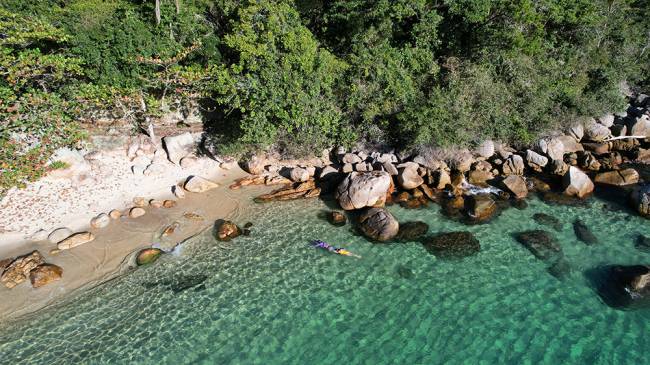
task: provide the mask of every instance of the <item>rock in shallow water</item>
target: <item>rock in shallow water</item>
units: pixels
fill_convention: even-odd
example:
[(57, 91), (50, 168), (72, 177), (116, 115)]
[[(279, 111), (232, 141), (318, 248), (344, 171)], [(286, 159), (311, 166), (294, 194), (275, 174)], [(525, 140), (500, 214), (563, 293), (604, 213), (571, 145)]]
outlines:
[(417, 241), (427, 233), (430, 227), (425, 223), (420, 221), (412, 221), (400, 224), (399, 231), (395, 239), (398, 241)]
[(370, 208), (361, 214), (359, 218), (360, 225), (360, 229), (367, 238), (382, 242), (390, 240), (396, 236), (399, 230), (399, 224), (390, 212), (383, 208)]
[(574, 231), (578, 239), (586, 244), (590, 245), (598, 243), (598, 239), (590, 230), (585, 223), (580, 220), (576, 220), (573, 224)]
[(426, 238), (423, 243), (426, 249), (432, 254), (438, 257), (451, 259), (456, 258), (463, 258), (478, 253), (480, 250), (480, 243), (471, 232), (450, 232), (440, 234)]
[(150, 264), (156, 261), (164, 252), (157, 248), (147, 248), (142, 250), (137, 254), (136, 261), (137, 265), (140, 266)]
[(533, 218), (538, 224), (547, 226), (559, 231), (562, 229), (562, 224), (558, 218), (557, 220), (557, 218), (544, 213), (537, 213), (533, 215)]
[(649, 252), (650, 252), (650, 238), (643, 235), (639, 234), (636, 241), (635, 246), (638, 250)]
[(347, 218), (344, 213), (342, 213), (338, 211), (333, 211), (328, 214), (328, 220), (332, 225), (337, 226), (343, 226), (347, 223)]
[(633, 265), (629, 266), (617, 265), (608, 265), (595, 268), (586, 272), (586, 276), (591, 282), (600, 296), (606, 304), (612, 307), (620, 309), (631, 309), (646, 308), (650, 307), (650, 265)]
[(561, 247), (553, 235), (543, 230), (531, 230), (517, 233), (515, 236), (518, 242), (525, 246), (536, 258), (546, 261), (551, 261), (555, 262), (558, 258), (562, 256), (562, 251)]
[(242, 232), (240, 228), (234, 223), (230, 221), (221, 220), (216, 222), (217, 231), (216, 236), (218, 240), (223, 241), (229, 241), (239, 236)]

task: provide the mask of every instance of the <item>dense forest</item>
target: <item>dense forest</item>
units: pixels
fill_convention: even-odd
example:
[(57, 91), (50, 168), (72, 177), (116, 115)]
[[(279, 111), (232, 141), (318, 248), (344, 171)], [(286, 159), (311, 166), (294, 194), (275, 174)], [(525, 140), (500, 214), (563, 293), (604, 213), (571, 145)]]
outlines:
[(622, 83), (645, 89), (650, 81), (650, 0), (168, 0), (2, 0), (0, 6), (0, 186), (7, 187), (38, 177), (55, 147), (73, 146), (84, 138), (84, 124), (105, 116), (128, 119), (136, 131), (147, 120), (171, 111), (210, 110), (210, 118), (204, 122), (221, 154), (235, 154), (252, 149), (276, 148), (294, 156), (324, 147), (361, 141), (380, 142), (406, 148), (431, 145), (472, 144), (486, 137), (522, 144), (547, 131), (573, 122), (578, 118), (623, 108), (626, 102), (620, 90)]

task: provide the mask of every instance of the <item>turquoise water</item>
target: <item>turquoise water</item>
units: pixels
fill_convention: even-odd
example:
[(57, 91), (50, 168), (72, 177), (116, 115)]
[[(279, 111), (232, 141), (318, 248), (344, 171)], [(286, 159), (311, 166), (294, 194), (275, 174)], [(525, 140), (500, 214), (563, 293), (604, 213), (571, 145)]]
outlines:
[[(415, 242), (377, 246), (354, 234), (350, 225), (334, 229), (321, 216), (328, 206), (317, 200), (257, 205), (232, 217), (240, 224), (253, 221), (252, 235), (227, 243), (217, 242), (207, 233), (185, 245), (180, 256), (167, 255), (152, 266), (137, 270), (19, 322), (0, 327), (0, 363), (94, 364), (111, 363), (177, 364), (440, 364), (444, 363), (507, 364), (641, 364), (650, 362), (650, 310), (622, 311), (607, 307), (591, 288), (583, 272), (600, 264), (633, 264), (650, 262), (650, 254), (634, 249), (636, 233), (650, 234), (649, 222), (621, 211), (603, 209), (604, 201), (594, 200), (589, 208), (549, 206), (533, 198), (526, 210), (509, 209), (488, 225), (465, 226), (442, 217), (436, 205), (424, 210), (390, 209), (400, 221), (421, 220), (431, 225), (430, 232), (468, 230), (476, 234), (482, 247), (480, 254), (458, 261), (440, 261)], [(572, 268), (572, 274), (562, 282), (547, 273), (545, 265), (510, 236), (515, 231), (542, 228), (530, 218), (537, 212), (549, 213), (565, 222), (561, 232), (554, 231)], [(339, 244), (364, 257), (360, 260), (328, 254), (307, 246), (308, 240), (316, 238)], [(598, 246), (588, 246), (576, 239), (570, 222), (580, 217), (602, 241)]]

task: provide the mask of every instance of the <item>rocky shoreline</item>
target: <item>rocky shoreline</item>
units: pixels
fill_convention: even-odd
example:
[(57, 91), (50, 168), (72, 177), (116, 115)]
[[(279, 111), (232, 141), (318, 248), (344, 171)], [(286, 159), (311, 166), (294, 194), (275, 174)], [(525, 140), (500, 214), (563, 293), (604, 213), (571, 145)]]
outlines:
[[(356, 225), (358, 231), (370, 240), (383, 243), (404, 240), (421, 241), (428, 251), (442, 258), (460, 258), (480, 251), (480, 242), (468, 232), (452, 232), (427, 236), (428, 227), (423, 222), (399, 222), (384, 206), (398, 204), (407, 209), (419, 209), (431, 204), (440, 204), (444, 215), (467, 224), (484, 224), (508, 208), (525, 209), (528, 194), (536, 194), (549, 204), (583, 205), (593, 193), (614, 191), (628, 201), (627, 205), (639, 215), (650, 219), (650, 187), (635, 167), (650, 163), (650, 97), (641, 94), (634, 98), (625, 113), (609, 114), (577, 124), (565, 131), (541, 139), (528, 148), (518, 149), (492, 141), (484, 141), (474, 151), (462, 150), (445, 159), (429, 153), (407, 154), (397, 151), (370, 151), (362, 149), (347, 150), (341, 147), (324, 152), (318, 164), (287, 165), (263, 155), (254, 156), (240, 164), (251, 176), (236, 181), (230, 188), (235, 189), (252, 185), (284, 185), (275, 191), (256, 197), (257, 203), (312, 198), (324, 195), (333, 195), (340, 207)], [(561, 279), (571, 271), (551, 231), (538, 230), (518, 233), (515, 238), (539, 259), (547, 263), (549, 273)], [(632, 306), (648, 301), (650, 286), (647, 272), (625, 282), (627, 289), (614, 292), (625, 293), (632, 299), (624, 302)], [(597, 244), (597, 239), (585, 224), (578, 220), (573, 223), (576, 236), (588, 245)], [(338, 227), (349, 218), (341, 211), (332, 211), (330, 220)], [(560, 223), (540, 215), (537, 219), (552, 227)]]
[[(420, 209), (432, 204), (440, 204), (443, 214), (466, 224), (486, 224), (506, 208), (525, 209), (527, 196), (535, 194), (548, 203), (579, 205), (597, 191), (613, 190), (629, 201), (629, 208), (650, 219), (650, 186), (635, 167), (650, 162), (650, 99), (642, 94), (632, 100), (626, 113), (610, 114), (575, 125), (564, 132), (541, 139), (528, 148), (518, 149), (493, 141), (485, 141), (472, 150), (459, 150), (452, 154), (429, 151), (413, 154), (392, 150), (374, 150), (337, 148), (325, 151), (321, 157), (303, 161), (286, 161), (267, 155), (256, 155), (239, 162), (239, 166), (250, 175), (222, 174), (233, 181), (228, 187), (230, 192), (253, 186), (263, 187), (264, 193), (255, 198), (256, 203), (334, 196), (342, 211), (332, 211), (329, 218), (333, 225), (342, 226), (351, 220), (360, 233), (375, 242), (420, 241), (431, 254), (447, 259), (457, 259), (480, 252), (480, 240), (468, 232), (443, 232), (428, 236), (428, 226), (422, 222), (400, 222), (384, 207), (396, 203), (407, 209)], [(190, 194), (199, 195), (220, 187), (219, 183), (198, 175), (186, 173), (177, 183), (166, 187), (168, 198), (135, 197), (130, 205), (96, 214), (88, 222), (89, 230), (72, 230), (65, 227), (38, 231), (30, 237), (34, 250), (0, 258), (0, 282), (9, 290), (30, 279), (33, 289), (50, 286), (67, 275), (67, 267), (57, 264), (56, 257), (95, 244), (96, 235), (119, 222), (137, 220), (153, 211), (178, 213), (179, 203)], [(186, 133), (160, 139), (139, 137), (129, 143), (125, 151), (129, 171), (135, 176), (163, 175), (172, 166), (185, 170), (208, 161), (207, 171), (239, 170), (233, 159), (196, 156), (198, 139)], [(186, 211), (174, 221), (161, 228), (155, 247), (144, 241), (129, 247), (128, 256), (138, 265), (150, 264), (189, 236), (183, 225), (204, 216)], [(561, 279), (570, 270), (552, 233), (545, 230), (518, 232), (516, 239), (547, 265), (549, 273)], [(650, 288), (649, 274), (637, 268), (649, 266), (642, 263), (628, 270), (639, 274), (630, 279), (605, 281), (626, 286), (626, 290), (607, 290), (607, 293), (627, 293), (634, 299), (609, 301), (632, 307), (648, 300)], [(216, 238), (227, 241), (249, 232), (250, 224), (242, 229), (230, 221), (218, 220), (214, 225)], [(95, 151), (79, 159), (76, 155), (67, 174), (77, 180), (88, 164), (101, 159)], [(577, 237), (587, 244), (597, 244), (597, 239), (582, 222), (576, 221), (574, 227)], [(559, 224), (551, 217), (539, 215), (534, 218), (551, 229)], [(56, 246), (42, 254), (42, 242)], [(648, 247), (646, 237), (640, 237), (638, 247)], [(618, 267), (614, 272), (620, 277), (627, 267)], [(203, 230), (213, 224), (198, 224)]]

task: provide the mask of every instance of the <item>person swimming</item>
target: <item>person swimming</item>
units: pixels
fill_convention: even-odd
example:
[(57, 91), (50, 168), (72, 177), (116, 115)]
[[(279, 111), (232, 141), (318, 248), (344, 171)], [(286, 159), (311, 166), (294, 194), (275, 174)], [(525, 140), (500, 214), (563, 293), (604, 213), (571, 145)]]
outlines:
[(355, 254), (343, 248), (338, 248), (331, 245), (323, 241), (319, 240), (316, 240), (312, 242), (312, 246), (325, 249), (330, 252), (345, 256), (349, 256), (361, 259), (361, 256)]

